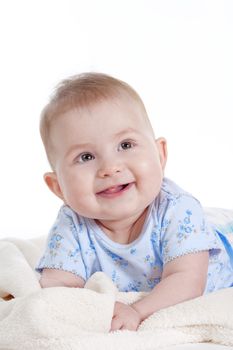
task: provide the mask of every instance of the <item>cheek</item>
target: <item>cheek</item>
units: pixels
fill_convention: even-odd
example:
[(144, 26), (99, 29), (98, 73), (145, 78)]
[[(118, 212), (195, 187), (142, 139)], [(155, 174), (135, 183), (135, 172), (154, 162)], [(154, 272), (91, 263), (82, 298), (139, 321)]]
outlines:
[(64, 197), (66, 201), (67, 202), (72, 196), (76, 195), (77, 190), (82, 188), (82, 186), (77, 186), (78, 182), (79, 184), (79, 179), (70, 172), (66, 171), (63, 171), (59, 177), (59, 181), (62, 192)]
[(139, 186), (143, 187), (145, 191), (150, 192), (157, 192), (160, 188), (162, 181), (163, 177), (163, 173), (162, 168), (160, 164), (160, 162), (155, 159), (150, 159), (150, 161), (148, 161), (138, 160), (137, 165), (138, 163), (137, 170), (137, 181)]
[(137, 166), (139, 175), (141, 172), (142, 176), (148, 176), (152, 175), (155, 177), (158, 175), (160, 175), (162, 171), (162, 168), (159, 160), (157, 156), (158, 155), (152, 155), (149, 157), (145, 158), (137, 159)]
[(91, 177), (89, 172), (89, 174), (85, 173), (84, 175), (82, 171), (77, 171), (78, 170), (74, 169), (75, 171), (65, 172), (64, 171), (65, 175), (61, 178), (61, 185), (65, 199), (68, 204), (72, 202), (76, 202), (76, 203), (87, 200), (89, 196), (93, 193), (93, 180), (92, 175)]

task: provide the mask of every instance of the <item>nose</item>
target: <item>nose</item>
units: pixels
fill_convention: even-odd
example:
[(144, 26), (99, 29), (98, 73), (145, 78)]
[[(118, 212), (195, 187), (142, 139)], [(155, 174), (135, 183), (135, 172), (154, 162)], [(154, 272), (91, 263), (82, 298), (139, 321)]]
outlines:
[(98, 170), (98, 177), (103, 178), (110, 177), (122, 172), (122, 165), (118, 164), (115, 162), (109, 162), (102, 164), (102, 165)]

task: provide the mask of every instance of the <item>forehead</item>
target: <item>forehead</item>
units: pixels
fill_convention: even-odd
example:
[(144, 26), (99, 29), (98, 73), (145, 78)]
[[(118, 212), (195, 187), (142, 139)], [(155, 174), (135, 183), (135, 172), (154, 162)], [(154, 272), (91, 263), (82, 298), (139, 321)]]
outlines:
[(131, 128), (138, 129), (147, 128), (149, 123), (148, 118), (145, 111), (142, 107), (139, 102), (131, 99), (117, 98), (103, 101), (84, 107), (74, 108), (61, 115), (56, 118), (51, 126), (51, 138), (56, 133), (62, 134), (71, 133), (75, 130), (82, 137), (83, 133), (91, 133), (95, 134), (99, 132), (102, 133), (105, 131), (120, 132), (122, 128)]

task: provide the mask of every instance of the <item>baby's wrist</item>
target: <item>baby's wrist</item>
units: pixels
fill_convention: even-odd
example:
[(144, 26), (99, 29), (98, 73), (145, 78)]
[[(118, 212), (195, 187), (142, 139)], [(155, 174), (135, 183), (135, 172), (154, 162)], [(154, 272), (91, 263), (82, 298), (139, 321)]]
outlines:
[(140, 309), (137, 304), (132, 304), (130, 305), (134, 310), (135, 311), (136, 311), (140, 319), (140, 322), (142, 322), (145, 318), (142, 313)]

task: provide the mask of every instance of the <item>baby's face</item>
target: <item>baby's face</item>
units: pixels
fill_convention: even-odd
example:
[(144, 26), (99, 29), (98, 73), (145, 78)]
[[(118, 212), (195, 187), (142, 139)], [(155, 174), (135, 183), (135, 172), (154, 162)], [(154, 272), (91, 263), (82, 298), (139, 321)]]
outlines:
[(58, 181), (60, 194), (58, 194), (73, 210), (83, 216), (100, 220), (121, 220), (140, 213), (150, 204), (160, 191), (163, 175), (163, 169), (166, 159), (166, 143), (164, 139), (155, 140), (151, 129), (142, 110), (137, 103), (120, 99), (114, 99), (101, 102), (88, 108), (70, 111), (58, 118), (52, 127), (51, 134), (51, 142), (55, 153), (55, 175)]

